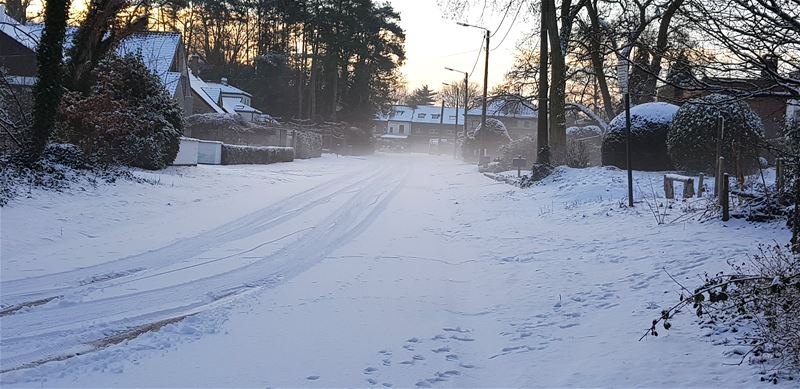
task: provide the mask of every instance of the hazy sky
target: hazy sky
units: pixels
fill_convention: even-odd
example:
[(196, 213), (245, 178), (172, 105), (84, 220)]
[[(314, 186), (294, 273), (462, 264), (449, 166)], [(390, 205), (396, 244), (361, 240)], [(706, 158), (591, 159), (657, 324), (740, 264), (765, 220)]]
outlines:
[[(406, 40), (407, 60), (402, 70), (406, 76), (411, 89), (427, 84), (434, 89), (439, 89), (442, 82), (449, 82), (459, 78), (458, 74), (444, 70), (445, 66), (467, 72), (471, 71), (478, 55), (478, 50), (481, 46), (483, 34), (481, 30), (458, 26), (455, 21), (444, 18), (436, 0), (388, 0), (401, 15), (401, 24), (407, 35)], [(489, 41), (493, 50), (500, 43), (511, 26), (510, 33), (499, 47), (490, 53), (489, 78), (490, 87), (501, 82), (505, 73), (511, 66), (515, 49), (527, 30), (523, 19), (527, 10), (523, 9), (513, 26), (511, 22), (517, 12), (516, 8), (510, 10), (504, 22), (497, 33)], [(480, 24), (492, 30), (497, 29), (504, 13), (486, 11), (481, 22), (479, 8), (473, 10), (459, 20), (472, 24)], [(469, 80), (482, 84), (483, 72), (483, 53)]]

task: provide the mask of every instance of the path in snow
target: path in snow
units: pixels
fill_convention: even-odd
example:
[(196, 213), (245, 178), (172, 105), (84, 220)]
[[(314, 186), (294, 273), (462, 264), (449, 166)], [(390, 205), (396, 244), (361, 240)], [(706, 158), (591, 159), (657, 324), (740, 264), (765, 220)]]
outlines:
[[(335, 167), (318, 177), (296, 176), (293, 191), (259, 201), (253, 195), (235, 217), (154, 246), (141, 245), (139, 252), (80, 268), (2, 281), (2, 302), (5, 307), (56, 296), (54, 300), (0, 317), (3, 370), (35, 361), (95, 349), (98, 341), (118, 336), (124, 329), (191, 314), (187, 319), (89, 354), (1, 375), (4, 384), (36, 384), (46, 378), (49, 386), (374, 386), (379, 387), (550, 386), (750, 386), (755, 368), (722, 366), (737, 359), (724, 347), (712, 347), (711, 341), (721, 342), (725, 335), (706, 336), (688, 314), (677, 321), (672, 331), (659, 339), (637, 340), (661, 306), (674, 302), (679, 291), (662, 269), (693, 285), (699, 273), (723, 270), (726, 258), (738, 258), (755, 249), (755, 243), (787, 238), (788, 233), (776, 225), (689, 223), (658, 226), (645, 209), (627, 210), (617, 204), (625, 192), (623, 172), (603, 169), (569, 170), (542, 186), (523, 191), (486, 179), (470, 167), (440, 156), (402, 155), (344, 161), (327, 158), (304, 165), (312, 172), (328, 163)], [(13, 214), (2, 218), (4, 225), (20, 221)], [(235, 191), (248, 192), (246, 181), (238, 182)], [(261, 174), (279, 167), (252, 167)], [(644, 187), (649, 176), (637, 174)], [(158, 212), (175, 212), (163, 206)], [(223, 185), (226, 177), (214, 176)]]

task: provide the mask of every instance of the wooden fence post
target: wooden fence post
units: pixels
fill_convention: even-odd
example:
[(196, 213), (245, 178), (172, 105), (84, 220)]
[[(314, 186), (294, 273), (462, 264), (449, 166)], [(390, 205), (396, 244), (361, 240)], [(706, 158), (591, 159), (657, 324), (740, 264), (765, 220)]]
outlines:
[(783, 159), (779, 157), (776, 161), (776, 192), (780, 192), (783, 190), (784, 184), (784, 177), (783, 172), (784, 168)]
[(722, 206), (722, 221), (728, 221), (730, 218), (729, 205), (729, 176), (726, 172), (722, 177), (721, 181), (720, 202)]
[(715, 192), (716, 196), (721, 196), (722, 179), (723, 171), (726, 169), (724, 168), (725, 162), (725, 158), (723, 157), (719, 157), (717, 167), (716, 181)]
[(684, 200), (687, 199), (693, 198), (695, 193), (694, 190), (694, 180), (690, 178), (684, 182), (683, 191), (683, 196)]
[(665, 197), (668, 199), (674, 199), (674, 190), (673, 181), (668, 177), (670, 176), (666, 175), (664, 177), (664, 187)]
[(703, 196), (704, 190), (704, 174), (702, 173), (699, 174), (698, 183), (698, 188), (697, 195), (699, 198)]

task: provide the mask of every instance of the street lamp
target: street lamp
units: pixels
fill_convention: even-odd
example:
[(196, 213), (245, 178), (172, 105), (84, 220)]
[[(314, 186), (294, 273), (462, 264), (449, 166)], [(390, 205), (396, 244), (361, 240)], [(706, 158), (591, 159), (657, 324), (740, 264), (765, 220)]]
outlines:
[(617, 72), (621, 90), (623, 94), (626, 118), (626, 161), (627, 169), (628, 191), (628, 203), (629, 207), (633, 207), (633, 187), (631, 156), (631, 120), (630, 105), (629, 80), (629, 61), (630, 49), (626, 49), (625, 55), (618, 55)]
[[(453, 143), (454, 151), (453, 155), (455, 159), (457, 156), (457, 146), (456, 144), (458, 128), (458, 114), (459, 100), (458, 85), (447, 83), (441, 83), (446, 86), (454, 87), (456, 92), (455, 95), (455, 112), (454, 119), (455, 117), (454, 126), (454, 130)], [(443, 109), (442, 117), (443, 119), (444, 114), (444, 110)], [(443, 101), (443, 107), (444, 105), (444, 99)], [(465, 117), (466, 120), (466, 114)], [(441, 134), (440, 137), (441, 139)]]
[(479, 142), (480, 149), (479, 164), (486, 151), (484, 141), (486, 129), (487, 104), (488, 82), (489, 50), (490, 46), (490, 31), (483, 27), (460, 22), (456, 23), (461, 26), (475, 28), (483, 30), (485, 35), (485, 62), (484, 73), (483, 96), (482, 103), (481, 126), (481, 134)]
[[(467, 104), (469, 100), (468, 91), (468, 85), (469, 75), (467, 72), (463, 72), (449, 67), (445, 67), (445, 70), (464, 74), (464, 95), (465, 93), (464, 102), (464, 116), (463, 114), (464, 120), (463, 124), (464, 132), (464, 136), (466, 137), (468, 129), (467, 126)], [(457, 109), (456, 112), (457, 115)]]

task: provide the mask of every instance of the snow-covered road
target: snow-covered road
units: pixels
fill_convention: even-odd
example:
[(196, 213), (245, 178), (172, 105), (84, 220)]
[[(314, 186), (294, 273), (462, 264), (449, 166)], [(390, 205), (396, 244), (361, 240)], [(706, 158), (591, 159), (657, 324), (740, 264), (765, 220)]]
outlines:
[[(445, 157), (418, 155), (379, 155), (365, 158), (325, 158), (270, 166), (175, 168), (154, 176), (155, 186), (128, 183), (61, 194), (35, 193), (2, 209), (0, 381), (5, 385), (89, 386), (280, 387), (383, 386), (750, 386), (756, 381), (755, 368), (724, 366), (739, 359), (723, 346), (724, 334), (707, 337), (687, 314), (668, 335), (638, 343), (639, 336), (664, 305), (674, 302), (679, 292), (664, 270), (690, 284), (698, 283), (697, 273), (723, 271), (726, 259), (742, 258), (760, 243), (789, 238), (779, 225), (752, 225), (741, 222), (675, 223), (658, 227), (643, 203), (634, 211), (618, 206), (625, 193), (622, 171), (603, 169), (565, 170), (542, 185), (523, 191), (485, 178), (472, 167)], [(637, 174), (640, 186), (649, 185), (651, 175)]]

